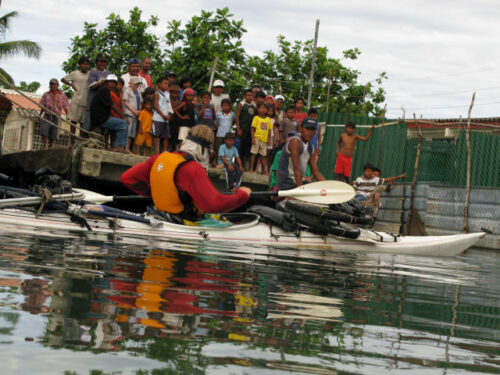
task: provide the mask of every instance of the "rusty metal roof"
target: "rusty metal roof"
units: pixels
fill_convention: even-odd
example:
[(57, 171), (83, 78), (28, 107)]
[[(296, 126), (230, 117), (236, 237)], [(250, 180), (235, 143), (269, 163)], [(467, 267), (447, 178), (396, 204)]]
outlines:
[[(10, 102), (14, 108), (17, 108), (38, 111), (40, 110), (40, 106), (37, 105), (30, 100), (25, 97), (14, 90), (5, 89), (1, 89), (0, 101), (4, 102)], [(41, 99), (41, 95), (30, 93), (22, 92), (23, 94), (31, 99), (37, 103), (39, 103)], [(6, 105), (1, 105), (3, 103), (0, 103), (1, 108)]]

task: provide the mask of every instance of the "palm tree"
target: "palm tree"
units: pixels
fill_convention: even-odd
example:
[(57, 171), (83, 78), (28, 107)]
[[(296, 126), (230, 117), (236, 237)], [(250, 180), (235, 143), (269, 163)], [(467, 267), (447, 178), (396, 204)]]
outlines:
[[(6, 41), (0, 42), (0, 60), (7, 57), (16, 56), (20, 54), (23, 54), (30, 58), (39, 59), (42, 49), (38, 43), (27, 40), (19, 40), (17, 41)], [(19, 16), (15, 10), (0, 17), (0, 40), (5, 40), (5, 35), (10, 29), (12, 18)], [(14, 80), (5, 70), (0, 67), (0, 80), (2, 79), (14, 86)]]

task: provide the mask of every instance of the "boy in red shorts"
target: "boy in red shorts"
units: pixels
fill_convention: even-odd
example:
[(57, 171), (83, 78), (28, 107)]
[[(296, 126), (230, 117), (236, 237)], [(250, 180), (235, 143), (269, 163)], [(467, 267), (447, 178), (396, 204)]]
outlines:
[(356, 141), (358, 140), (367, 141), (370, 137), (372, 131), (375, 125), (372, 126), (364, 137), (354, 133), (355, 129), (355, 124), (349, 120), (345, 126), (345, 132), (342, 133), (337, 144), (337, 151), (336, 149), (337, 158), (334, 172), (338, 180), (342, 181), (343, 179), (348, 184), (350, 178), (352, 162), (352, 158), (355, 150)]

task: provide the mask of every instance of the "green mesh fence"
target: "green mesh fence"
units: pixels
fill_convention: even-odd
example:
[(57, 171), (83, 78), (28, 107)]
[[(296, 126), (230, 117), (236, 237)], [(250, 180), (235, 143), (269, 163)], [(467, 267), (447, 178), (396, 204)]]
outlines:
[[(369, 141), (357, 141), (356, 150), (353, 160), (351, 175), (352, 180), (363, 174), (363, 165), (368, 162), (373, 164), (381, 169), (384, 177), (388, 177), (398, 175), (403, 172), (407, 129), (406, 124), (401, 122), (397, 124), (377, 128), (373, 130)], [(326, 121), (330, 126), (327, 126), (322, 145), (318, 163), (319, 168), (323, 175), (328, 179), (334, 179), (333, 171), (336, 163), (336, 146), (340, 136), (344, 129), (342, 126), (331, 126), (333, 124), (342, 124), (346, 122), (345, 114), (333, 113), (321, 113), (319, 117), (319, 121)], [(363, 136), (366, 135), (370, 127), (365, 125), (380, 124), (381, 119), (377, 118), (357, 116), (350, 116), (349, 120), (359, 125), (356, 129), (356, 133)]]
[[(363, 174), (362, 165), (369, 162), (381, 168), (383, 177), (392, 177), (407, 171), (408, 175), (404, 182), (411, 182), (413, 178), (418, 139), (412, 138), (407, 140), (407, 124), (401, 123), (375, 128), (368, 142), (358, 140), (352, 166), (351, 181)], [(418, 181), (425, 182), (432, 182), (457, 186), (465, 186), (467, 161), (466, 134), (465, 130), (461, 130), (456, 137), (444, 137), (444, 127), (429, 129), (435, 131), (440, 128), (440, 137), (429, 139), (431, 133), (424, 133), (425, 137), (422, 144), (422, 149), (419, 166)], [(482, 131), (472, 130), (470, 134), (471, 152), (471, 187), (500, 187), (500, 134)], [(346, 123), (346, 115), (342, 113), (324, 112), (319, 115), (319, 121), (327, 123), (318, 163), (319, 169), (327, 179), (335, 179), (333, 171), (336, 163), (336, 146), (340, 135), (344, 130), (343, 126), (333, 126)], [(381, 124), (381, 118), (357, 116), (350, 116), (349, 120), (357, 124), (356, 133), (365, 136), (370, 126), (363, 125)]]

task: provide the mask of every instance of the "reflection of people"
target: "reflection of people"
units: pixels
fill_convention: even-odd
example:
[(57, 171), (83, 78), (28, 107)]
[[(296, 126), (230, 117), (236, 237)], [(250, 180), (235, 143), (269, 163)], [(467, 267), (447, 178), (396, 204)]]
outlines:
[(234, 195), (221, 195), (214, 187), (207, 175), (205, 168), (208, 168), (209, 156), (209, 150), (213, 142), (214, 136), (213, 132), (207, 125), (198, 125), (193, 128), (178, 152), (166, 152), (152, 157), (146, 161), (135, 166), (126, 171), (121, 177), (121, 182), (130, 189), (139, 194), (152, 196), (155, 207), (159, 210), (174, 214), (178, 214), (182, 217), (192, 217), (194, 212), (198, 208), (206, 212), (227, 212), (235, 209), (248, 201), (251, 190), (245, 187), (238, 188)]

